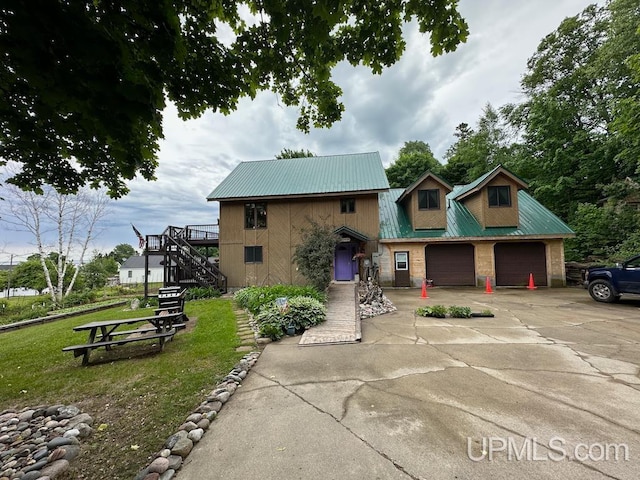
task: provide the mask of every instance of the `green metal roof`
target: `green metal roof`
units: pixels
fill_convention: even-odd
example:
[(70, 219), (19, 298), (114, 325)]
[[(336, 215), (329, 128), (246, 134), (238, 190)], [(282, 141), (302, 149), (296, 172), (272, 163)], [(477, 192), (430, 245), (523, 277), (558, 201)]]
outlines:
[(455, 198), (459, 199), (482, 186), (481, 185), (489, 180), (495, 176), (499, 173), (503, 173), (508, 176), (512, 178), (519, 183), (520, 183), (523, 188), (527, 188), (527, 184), (521, 179), (500, 165), (495, 167), (495, 168), (481, 176), (469, 184), (458, 186), (459, 190)]
[(482, 227), (464, 204), (455, 200), (467, 186), (455, 186), (453, 191), (447, 195), (447, 229), (425, 230), (414, 231), (403, 207), (395, 202), (402, 194), (404, 189), (393, 189), (379, 194), (380, 214), (380, 239), (417, 239), (440, 238), (459, 239), (463, 237), (526, 236), (556, 236), (560, 237), (573, 236), (574, 232), (561, 220), (531, 196), (524, 190), (518, 190), (519, 228), (511, 227), (494, 227), (483, 229)]
[(357, 240), (364, 242), (368, 241), (370, 239), (366, 235), (356, 230), (345, 225), (344, 225), (334, 230), (334, 233), (338, 235), (346, 235)]
[(405, 189), (397, 201), (400, 202), (402, 201), (414, 191), (418, 185), (419, 185), (428, 178), (431, 178), (445, 187), (447, 191), (451, 191), (453, 187), (447, 182), (437, 175), (429, 171), (427, 171), (420, 177)]
[(207, 200), (228, 200), (250, 198), (349, 193), (387, 190), (389, 186), (379, 152), (353, 154), (242, 162), (208, 195)]

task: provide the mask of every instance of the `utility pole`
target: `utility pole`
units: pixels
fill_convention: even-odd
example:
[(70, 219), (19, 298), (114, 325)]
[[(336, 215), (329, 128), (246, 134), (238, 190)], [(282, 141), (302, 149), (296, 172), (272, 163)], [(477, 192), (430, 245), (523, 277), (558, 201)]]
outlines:
[(10, 266), (9, 271), (7, 277), (7, 293), (6, 298), (9, 298), (10, 294), (11, 280), (13, 261), (14, 254), (10, 254)]

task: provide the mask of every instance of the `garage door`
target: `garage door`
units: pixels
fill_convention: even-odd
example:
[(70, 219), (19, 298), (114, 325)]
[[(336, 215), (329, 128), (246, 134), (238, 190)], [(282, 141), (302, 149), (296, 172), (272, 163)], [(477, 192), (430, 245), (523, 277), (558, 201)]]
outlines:
[(427, 272), (427, 278), (433, 280), (435, 286), (449, 286), (476, 285), (475, 276), (474, 247), (470, 244), (439, 244), (435, 245), (427, 245), (425, 249)]
[(546, 251), (544, 243), (540, 242), (524, 242), (522, 243), (497, 243), (494, 248), (496, 275), (496, 285), (505, 286), (527, 286), (530, 274), (533, 274), (536, 286), (547, 286)]

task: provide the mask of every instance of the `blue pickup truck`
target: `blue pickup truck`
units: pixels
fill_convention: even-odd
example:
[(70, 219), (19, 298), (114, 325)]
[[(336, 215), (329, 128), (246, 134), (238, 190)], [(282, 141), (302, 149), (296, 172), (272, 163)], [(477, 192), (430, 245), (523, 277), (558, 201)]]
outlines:
[(585, 285), (594, 301), (610, 303), (619, 300), (622, 294), (640, 294), (640, 255), (628, 259), (624, 262), (613, 267), (600, 267), (590, 268), (586, 274)]

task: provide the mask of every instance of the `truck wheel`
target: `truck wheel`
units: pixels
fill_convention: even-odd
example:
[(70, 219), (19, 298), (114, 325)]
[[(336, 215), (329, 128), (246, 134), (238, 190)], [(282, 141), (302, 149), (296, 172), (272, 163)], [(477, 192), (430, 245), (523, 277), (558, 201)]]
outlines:
[(605, 280), (599, 279), (591, 282), (588, 287), (588, 290), (591, 296), (595, 301), (609, 303), (615, 302), (619, 299), (619, 295), (614, 294), (614, 292), (610, 282)]

